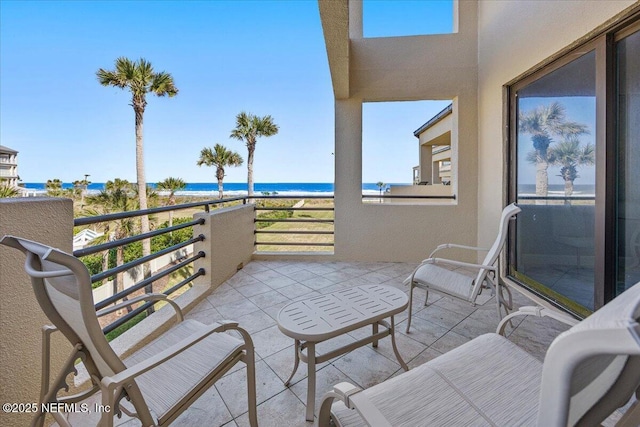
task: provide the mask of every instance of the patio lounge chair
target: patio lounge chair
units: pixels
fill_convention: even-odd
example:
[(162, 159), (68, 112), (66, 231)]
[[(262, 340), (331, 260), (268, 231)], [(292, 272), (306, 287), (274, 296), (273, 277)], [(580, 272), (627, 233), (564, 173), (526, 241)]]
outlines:
[[(243, 361), (247, 367), (248, 404), (250, 424), (257, 427), (255, 381), (254, 348), (249, 334), (232, 321), (206, 325), (193, 320), (184, 320), (179, 306), (162, 294), (143, 295), (96, 313), (94, 306), (89, 273), (81, 261), (68, 254), (42, 244), (11, 236), (4, 236), (0, 243), (20, 250), (26, 255), (25, 270), (30, 277), (35, 295), (40, 306), (54, 326), (43, 326), (43, 338), (41, 403), (77, 403), (101, 390), (102, 405), (109, 405), (110, 411), (103, 413), (99, 426), (113, 426), (114, 414), (125, 413), (140, 420), (143, 426), (163, 426), (171, 423), (226, 372), (238, 362)], [(125, 360), (121, 360), (108, 343), (98, 322), (98, 317), (141, 301), (165, 301), (176, 310), (178, 323), (161, 336)], [(53, 383), (49, 386), (49, 335), (58, 329), (72, 343), (73, 349), (65, 365)], [(68, 374), (75, 373), (75, 361), (82, 358), (92, 382), (91, 389), (73, 396), (60, 397), (57, 392), (67, 387), (65, 380)], [(59, 426), (70, 426), (67, 418), (61, 413), (52, 413)], [(38, 411), (31, 425), (43, 425), (44, 414)], [(229, 330), (239, 331), (243, 340), (222, 332)], [(131, 402), (123, 405), (122, 397)]]
[[(509, 204), (502, 212), (498, 234), (495, 241), (490, 249), (467, 246), (449, 243), (440, 245), (422, 262), (404, 282), (410, 286), (409, 293), (409, 310), (406, 330), (408, 333), (411, 325), (413, 292), (415, 287), (426, 289), (425, 304), (426, 305), (430, 290), (469, 302), (474, 305), (483, 288), (490, 288), (496, 299), (497, 310), (499, 318), (508, 313), (512, 308), (512, 302), (510, 290), (506, 286), (502, 286), (498, 279), (498, 273), (497, 260), (506, 240), (509, 221), (522, 210), (514, 204)], [(442, 258), (434, 257), (437, 252), (449, 248), (454, 248), (477, 251), (488, 251), (481, 265)]]
[[(398, 376), (385, 381), (364, 391), (348, 383), (340, 383), (324, 397), (319, 414), (319, 426), (326, 427), (331, 417), (341, 427), (366, 425), (377, 426), (451, 426), (466, 425), (563, 427), (568, 426), (598, 426), (615, 411), (629, 402), (634, 392), (640, 392), (640, 282), (590, 316), (557, 337), (549, 347), (543, 364), (507, 339), (497, 334), (484, 334), (441, 356)], [(640, 425), (640, 406), (637, 399), (615, 425), (628, 427)]]

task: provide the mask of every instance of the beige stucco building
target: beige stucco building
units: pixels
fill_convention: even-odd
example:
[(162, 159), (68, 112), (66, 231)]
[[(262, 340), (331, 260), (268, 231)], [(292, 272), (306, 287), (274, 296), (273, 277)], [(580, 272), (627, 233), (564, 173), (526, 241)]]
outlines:
[[(487, 247), (495, 236), (502, 207), (513, 201), (529, 207), (519, 217), (517, 231), (508, 239), (508, 274), (534, 286), (543, 281), (533, 270), (557, 262), (563, 272), (583, 281), (585, 289), (574, 290), (575, 284), (544, 295), (555, 303), (566, 297), (581, 304), (570, 309), (581, 314), (600, 306), (640, 277), (633, 267), (640, 245), (637, 241), (640, 199), (634, 186), (640, 149), (637, 144), (640, 127), (638, 53), (640, 2), (634, 0), (586, 1), (454, 1), (454, 33), (446, 34), (364, 38), (363, 33), (363, 4), (359, 0), (319, 1), (335, 100), (335, 216), (335, 254), (337, 258), (384, 261), (415, 261), (425, 258), (430, 248), (447, 241)], [(407, 202), (363, 203), (361, 198), (362, 178), (362, 104), (369, 101), (452, 100), (452, 110), (447, 119), (452, 199)], [(527, 152), (531, 150), (531, 135), (526, 133), (518, 112), (525, 111), (524, 99), (545, 104), (557, 99), (570, 107), (582, 101), (590, 112), (589, 121), (567, 108), (566, 120), (580, 118), (585, 124), (581, 143), (594, 142), (596, 166), (581, 168), (577, 183), (585, 185), (579, 202), (567, 197), (564, 203), (551, 200), (551, 193), (528, 195), (524, 188), (533, 183), (533, 178), (525, 175)], [(574, 228), (564, 240), (551, 242), (558, 216)], [(559, 166), (537, 167), (550, 179), (557, 179)], [(421, 161), (420, 180), (434, 172)], [(534, 162), (539, 166), (546, 158), (546, 147)], [(547, 140), (557, 144), (561, 135)], [(586, 297), (569, 294), (586, 291)]]
[(12, 149), (8, 147), (0, 145), (0, 180), (4, 181), (8, 186), (13, 187), (17, 187), (18, 185), (19, 178), (17, 170), (17, 157), (18, 151)]
[[(418, 141), (417, 145), (419, 164), (413, 168), (413, 185), (391, 185), (388, 192), (392, 195), (447, 197), (452, 195), (450, 187), (453, 178), (451, 157), (452, 105), (449, 105), (413, 132)], [(400, 199), (406, 202), (415, 204), (419, 199)], [(385, 202), (398, 202), (398, 199), (386, 199)], [(447, 200), (434, 198), (429, 200)]]
[(419, 165), (414, 168), (414, 176), (413, 183), (417, 185), (437, 185), (439, 184), (450, 185), (452, 180), (451, 169), (451, 141), (452, 119), (452, 106), (450, 105), (436, 115), (414, 131), (414, 136), (418, 139), (419, 157)]

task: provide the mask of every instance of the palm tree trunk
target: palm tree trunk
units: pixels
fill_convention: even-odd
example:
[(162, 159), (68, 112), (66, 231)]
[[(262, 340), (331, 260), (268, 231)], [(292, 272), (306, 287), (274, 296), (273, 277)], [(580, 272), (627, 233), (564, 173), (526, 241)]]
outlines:
[(573, 181), (571, 180), (565, 180), (565, 186), (564, 190), (565, 192), (565, 196), (569, 197), (570, 196), (572, 195), (574, 190)]
[[(144, 161), (143, 132), (143, 118), (144, 108), (137, 107), (135, 98), (133, 102), (135, 114), (136, 152), (136, 175), (139, 199), (139, 204), (140, 210), (147, 210), (147, 200)], [(147, 256), (151, 254), (150, 238), (142, 240), (142, 257)], [(149, 219), (146, 214), (141, 217), (141, 234), (149, 232), (150, 228), (149, 223)], [(146, 262), (143, 266), (143, 279), (150, 277), (150, 267)], [(145, 293), (152, 293), (152, 284), (145, 287)]]
[[(175, 197), (174, 190), (171, 190), (168, 203), (170, 206), (174, 206), (176, 202)], [(173, 225), (174, 211), (172, 210), (173, 211), (169, 211), (169, 227), (172, 227)], [(170, 236), (172, 244), (173, 244), (173, 233), (171, 230), (170, 235)]]
[(219, 199), (221, 199), (224, 197), (223, 190), (223, 181), (225, 174), (224, 169), (222, 166), (218, 165), (216, 168), (216, 176), (218, 183)]
[[(124, 274), (125, 273), (121, 272), (116, 274), (116, 285), (115, 292), (118, 293), (122, 292), (124, 289), (124, 282), (123, 280)], [(123, 264), (123, 247), (119, 245), (116, 249), (116, 267), (117, 267)]]
[(248, 145), (247, 172), (248, 196), (253, 196), (254, 192), (253, 169), (253, 163), (255, 147), (256, 146)]
[(540, 150), (537, 152), (536, 171), (536, 195), (546, 197), (548, 193), (548, 172), (547, 174), (548, 166), (547, 154), (546, 150)]
[(102, 266), (102, 272), (106, 271), (108, 270), (109, 260), (109, 256), (110, 252), (111, 251), (107, 250), (103, 253)]

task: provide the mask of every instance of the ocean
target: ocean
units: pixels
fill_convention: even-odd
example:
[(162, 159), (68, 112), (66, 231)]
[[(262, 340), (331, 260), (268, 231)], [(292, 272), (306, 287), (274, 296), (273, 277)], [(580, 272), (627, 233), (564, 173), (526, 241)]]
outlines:
[[(283, 196), (315, 195), (318, 196), (332, 196), (334, 192), (334, 183), (255, 183), (254, 188), (254, 194), (259, 195), (265, 192), (272, 194), (276, 193)], [(218, 191), (218, 187), (217, 183), (188, 183), (185, 190), (176, 192), (176, 195), (191, 196), (208, 196), (217, 197)], [(224, 182), (224, 191), (225, 195), (230, 197), (243, 195), (247, 194), (247, 183), (228, 183)], [(24, 183), (26, 189), (32, 190), (37, 194), (46, 192), (45, 183)], [(379, 193), (379, 189), (376, 183), (363, 183), (362, 190), (364, 194), (370, 194), (374, 195)], [(88, 194), (95, 194), (104, 189), (104, 183), (91, 183), (88, 187)], [(63, 189), (73, 188), (73, 184), (69, 183), (63, 183)], [(410, 185), (405, 183), (394, 183), (386, 185)], [(149, 183), (150, 187), (155, 187), (155, 184)]]

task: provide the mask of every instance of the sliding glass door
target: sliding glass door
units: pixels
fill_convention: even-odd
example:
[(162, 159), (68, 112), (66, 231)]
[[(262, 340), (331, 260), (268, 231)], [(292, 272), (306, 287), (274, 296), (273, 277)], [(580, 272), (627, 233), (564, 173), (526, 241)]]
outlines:
[(509, 237), (508, 276), (548, 301), (582, 318), (640, 280), (640, 22), (640, 13), (625, 22), (537, 70), (509, 87), (509, 200), (523, 208)]
[(617, 217), (617, 266), (616, 295), (640, 281), (640, 32), (636, 32), (619, 40), (616, 45), (617, 91), (617, 109), (618, 123), (617, 130), (619, 147), (618, 152)]
[(522, 209), (517, 221), (517, 256), (516, 270), (523, 282), (561, 305), (573, 305), (574, 312), (585, 313), (594, 308), (595, 155), (596, 103), (596, 54), (593, 49), (573, 56), (568, 62), (530, 82), (525, 82), (515, 91), (516, 109), (515, 126), (517, 170), (517, 184), (516, 201)]

